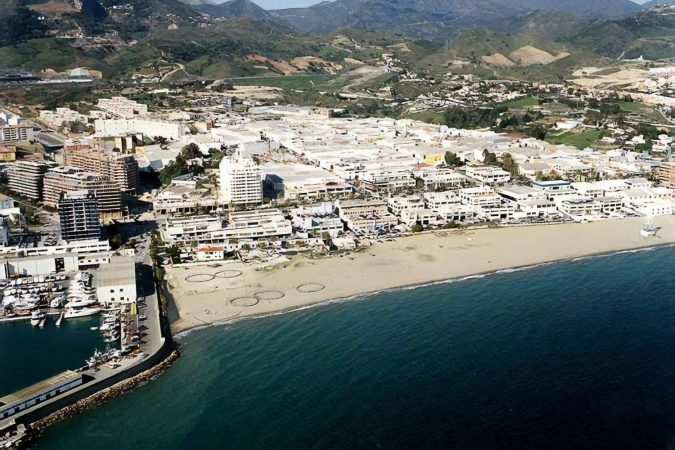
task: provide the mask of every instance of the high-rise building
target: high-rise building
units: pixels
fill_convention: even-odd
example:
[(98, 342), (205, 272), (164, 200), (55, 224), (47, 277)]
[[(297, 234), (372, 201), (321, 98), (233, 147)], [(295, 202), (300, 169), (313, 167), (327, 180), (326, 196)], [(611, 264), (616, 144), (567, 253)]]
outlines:
[(220, 164), (220, 197), (222, 202), (228, 204), (258, 204), (262, 203), (263, 196), (262, 181), (262, 172), (259, 166), (251, 159), (238, 154), (234, 156), (223, 158)]
[(94, 193), (98, 202), (98, 210), (101, 221), (107, 221), (112, 219), (121, 218), (123, 210), (120, 189), (113, 183), (105, 177), (70, 167), (60, 167), (49, 170), (44, 178), (44, 205), (57, 208), (62, 194), (71, 191), (90, 191)]
[(675, 161), (668, 162), (662, 162), (658, 170), (658, 178), (661, 184), (665, 187), (671, 188), (671, 189), (675, 188)]
[(8, 186), (10, 190), (26, 198), (39, 201), (42, 197), (44, 176), (48, 169), (48, 165), (43, 163), (28, 161), (19, 161), (12, 164), (9, 168), (8, 173), (9, 181)]
[(101, 235), (101, 226), (99, 218), (99, 204), (96, 195), (93, 191), (72, 191), (62, 194), (58, 204), (58, 208), (62, 239), (67, 242), (94, 240), (100, 239)]
[(106, 177), (117, 185), (122, 192), (131, 194), (135, 194), (138, 187), (138, 164), (133, 155), (110, 153), (83, 145), (66, 145), (64, 148), (64, 165), (74, 167), (89, 172), (98, 174)]

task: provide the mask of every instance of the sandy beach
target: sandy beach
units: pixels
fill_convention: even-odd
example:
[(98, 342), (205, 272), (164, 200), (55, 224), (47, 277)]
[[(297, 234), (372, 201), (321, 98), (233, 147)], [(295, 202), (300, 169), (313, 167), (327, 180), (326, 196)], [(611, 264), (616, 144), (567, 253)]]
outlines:
[(377, 243), (363, 251), (340, 257), (332, 257), (318, 260), (300, 256), (271, 267), (231, 262), (185, 267), (167, 267), (167, 279), (175, 304), (170, 315), (174, 332), (245, 317), (259, 316), (341, 298), (414, 285), (419, 285), (478, 274), (592, 255), (675, 243), (675, 216), (657, 218), (656, 225), (661, 228), (657, 236), (645, 240), (639, 233), (643, 223), (643, 218), (603, 221), (584, 224), (565, 224), (424, 233), (390, 242)]

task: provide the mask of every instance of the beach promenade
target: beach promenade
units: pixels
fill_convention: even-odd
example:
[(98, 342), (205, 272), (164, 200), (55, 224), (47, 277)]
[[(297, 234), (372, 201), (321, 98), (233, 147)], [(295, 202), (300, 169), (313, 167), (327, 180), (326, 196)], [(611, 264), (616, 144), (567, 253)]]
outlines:
[(299, 308), (334, 299), (346, 298), (384, 290), (424, 284), (502, 270), (599, 254), (664, 245), (675, 244), (675, 216), (658, 217), (656, 224), (661, 229), (656, 237), (645, 239), (640, 236), (644, 218), (602, 221), (593, 223), (511, 227), (491, 229), (438, 231), (375, 244), (365, 250), (340, 257), (333, 257), (317, 260), (300, 256), (270, 268), (238, 262), (167, 268), (167, 278), (175, 304), (171, 319), (173, 332), (246, 317), (260, 316)]

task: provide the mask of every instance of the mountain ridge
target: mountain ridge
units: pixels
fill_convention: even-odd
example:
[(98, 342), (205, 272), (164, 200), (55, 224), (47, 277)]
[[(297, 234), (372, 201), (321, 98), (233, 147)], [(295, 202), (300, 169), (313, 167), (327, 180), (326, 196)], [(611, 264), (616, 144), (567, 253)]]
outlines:
[(272, 14), (284, 20), (301, 31), (310, 32), (324, 32), (337, 30), (341, 28), (363, 28), (404, 29), (406, 25), (419, 24), (420, 34), (424, 34), (423, 29), (427, 24), (442, 23), (448, 26), (461, 27), (489, 24), (533, 10), (558, 11), (600, 18), (616, 18), (625, 16), (640, 10), (640, 6), (628, 0), (560, 0), (552, 4), (547, 0), (336, 0), (332, 2), (325, 2), (305, 8), (274, 10)]

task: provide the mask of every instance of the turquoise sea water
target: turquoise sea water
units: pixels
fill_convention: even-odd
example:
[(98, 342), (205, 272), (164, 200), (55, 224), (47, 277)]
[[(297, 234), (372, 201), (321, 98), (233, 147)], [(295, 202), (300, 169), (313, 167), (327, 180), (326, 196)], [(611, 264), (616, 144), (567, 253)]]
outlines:
[(50, 316), (44, 328), (36, 328), (30, 325), (30, 321), (0, 323), (0, 397), (10, 393), (68, 369), (74, 369), (84, 365), (86, 359), (94, 353), (95, 348), (102, 350), (105, 346), (100, 332), (89, 329), (100, 324), (98, 317), (86, 317), (64, 320), (59, 328), (55, 326), (56, 316)]
[(103, 449), (370, 449), (668, 449), (675, 441), (675, 247), (553, 264), (522, 271), (381, 294), (265, 318), (197, 331), (182, 337), (182, 357), (164, 374), (133, 392), (50, 429), (35, 447), (40, 450)]

